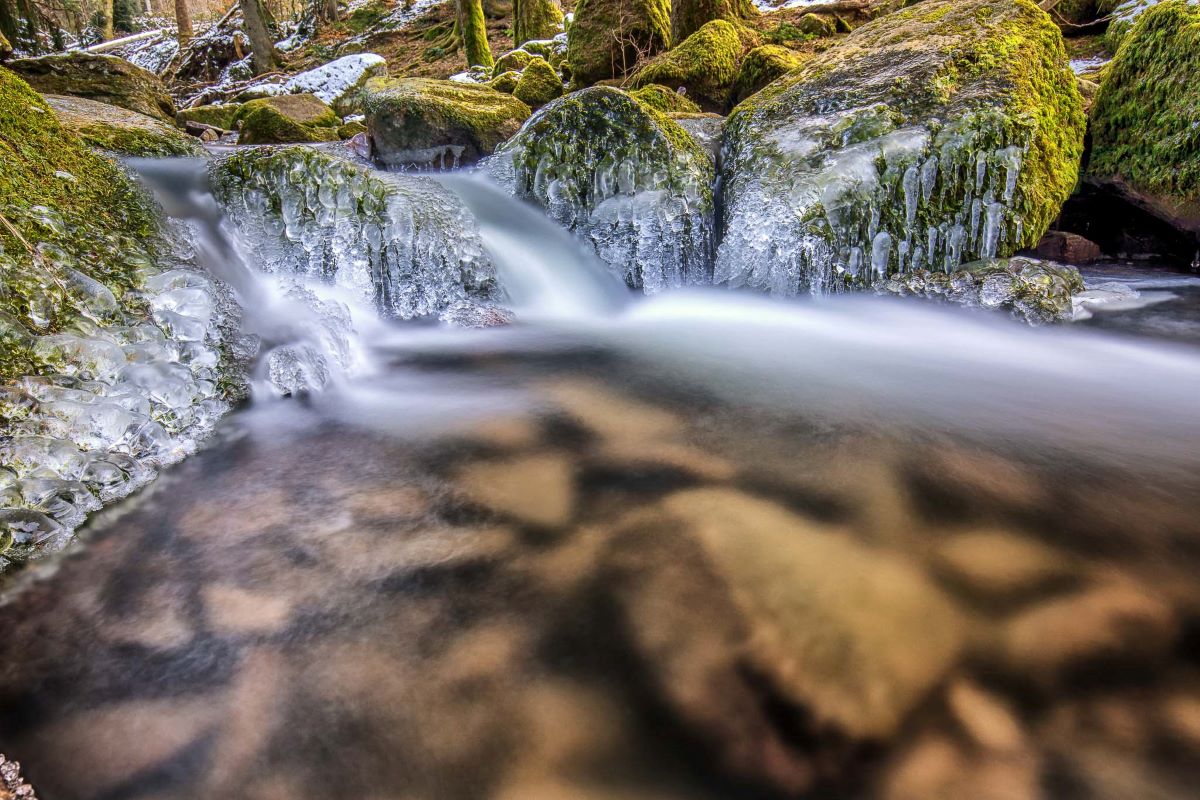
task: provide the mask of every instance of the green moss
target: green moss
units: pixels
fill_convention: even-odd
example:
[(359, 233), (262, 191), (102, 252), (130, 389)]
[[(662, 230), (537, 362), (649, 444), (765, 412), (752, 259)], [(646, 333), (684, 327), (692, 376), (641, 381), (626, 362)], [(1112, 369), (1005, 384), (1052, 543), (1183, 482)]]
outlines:
[(493, 70), (493, 75), (498, 76), (504, 72), (524, 70), (533, 60), (537, 56), (522, 49), (517, 49), (504, 54), (496, 61)]
[(633, 77), (632, 83), (636, 88), (655, 83), (673, 89), (684, 86), (688, 96), (704, 109), (724, 109), (732, 85), (737, 76), (742, 48), (742, 41), (736, 26), (724, 20), (715, 20), (706, 24), (672, 50), (659, 56), (640, 69)]
[(70, 53), (15, 60), (7, 65), (40, 93), (76, 96), (124, 108), (169, 122), (174, 121), (175, 109), (174, 104), (162, 81), (154, 74), (118, 57), (75, 51)]
[(521, 77), (521, 72), (514, 70), (509, 70), (498, 75), (489, 82), (488, 86), (497, 91), (509, 94), (513, 93)]
[(239, 142), (243, 144), (271, 144), (328, 141), (337, 141), (337, 128), (341, 125), (341, 121), (330, 107), (311, 94), (299, 94), (257, 99), (244, 104), (237, 114), (237, 122), (241, 123)]
[(700, 112), (700, 108), (697, 104), (678, 92), (657, 84), (650, 84), (630, 92), (631, 96), (644, 106), (666, 113), (695, 113)]
[(468, 67), (484, 67), (491, 69), (494, 63), (487, 37), (487, 29), (481, 0), (457, 0), (459, 9), (459, 31), (462, 39)]
[(514, 41), (519, 45), (532, 40), (549, 39), (563, 29), (564, 13), (553, 0), (513, 0), (513, 29)]
[(642, 57), (659, 53), (670, 45), (670, 0), (579, 0), (569, 33), (567, 59), (575, 85), (586, 86), (606, 79), (625, 76)]
[(547, 103), (563, 94), (562, 82), (557, 73), (544, 59), (536, 58), (526, 67), (513, 92), (513, 96), (525, 103), (533, 109), (539, 108)]
[(180, 110), (176, 115), (176, 121), (181, 127), (190, 121), (230, 131), (235, 130), (239, 113), (242, 108), (242, 104), (234, 103), (219, 105), (206, 105)]
[(63, 331), (81, 317), (96, 316), (102, 312), (86, 289), (88, 280), (102, 283), (125, 308), (137, 307), (138, 300), (131, 291), (139, 286), (139, 274), (151, 263), (159, 245), (158, 227), (153, 206), (142, 192), (113, 161), (93, 151), (61, 125), (45, 101), (10, 71), (0, 68), (0, 213), (15, 226), (23, 238), (37, 250), (36, 257), (4, 225), (0, 225), (0, 336), (8, 346), (0, 349), (0, 380), (37, 371), (42, 366), (28, 346), (28, 335)]
[(813, 38), (820, 38), (834, 35), (837, 31), (837, 25), (833, 18), (826, 15), (815, 13), (808, 13), (803, 16), (795, 23), (796, 27), (801, 33)]
[(783, 46), (767, 44), (750, 50), (743, 59), (731, 93), (731, 102), (736, 105), (781, 77), (799, 68), (811, 58), (811, 54), (801, 53)]
[(349, 139), (359, 134), (365, 134), (368, 128), (361, 122), (355, 121), (344, 124), (337, 129), (337, 134), (340, 139), (345, 140)]
[(92, 147), (122, 155), (140, 157), (200, 156), (205, 152), (197, 140), (181, 132), (176, 128), (153, 118), (117, 107), (81, 98), (53, 95), (45, 98), (62, 126), (74, 133)]
[(1093, 146), (1088, 171), (1094, 176), (1120, 179), (1139, 191), (1189, 201), (1200, 201), (1200, 7), (1181, 0), (1168, 0), (1142, 14), (1118, 52), (1099, 91), (1093, 110), (1092, 131)]

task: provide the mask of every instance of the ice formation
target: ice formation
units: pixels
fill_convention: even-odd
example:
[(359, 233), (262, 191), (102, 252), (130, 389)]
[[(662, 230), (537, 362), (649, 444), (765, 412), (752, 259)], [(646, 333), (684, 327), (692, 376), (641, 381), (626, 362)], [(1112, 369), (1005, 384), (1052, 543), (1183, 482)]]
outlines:
[(212, 170), (219, 198), (251, 247), (250, 260), (266, 272), (318, 278), (374, 305), (385, 316), (406, 319), (429, 316), (463, 316), (463, 307), (488, 305), (499, 296), (494, 271), (484, 252), (475, 223), (455, 195), (429, 178), (373, 171), (308, 147), (242, 152), (217, 161)]
[[(593, 247), (599, 257), (630, 286), (652, 294), (668, 288), (708, 283), (713, 231), (712, 160), (699, 146), (687, 147), (665, 133), (660, 126), (675, 123), (651, 118), (632, 98), (616, 89), (595, 87), (555, 101), (537, 112), (501, 150), (484, 164), (484, 169), (502, 186), (519, 197), (534, 200), (550, 216)], [(678, 138), (688, 135), (676, 127)]]
[(346, 103), (352, 93), (359, 89), (367, 78), (386, 73), (386, 60), (381, 56), (370, 53), (345, 56), (311, 70), (292, 76), (282, 85), (288, 94), (311, 93), (323, 101), (337, 108)]

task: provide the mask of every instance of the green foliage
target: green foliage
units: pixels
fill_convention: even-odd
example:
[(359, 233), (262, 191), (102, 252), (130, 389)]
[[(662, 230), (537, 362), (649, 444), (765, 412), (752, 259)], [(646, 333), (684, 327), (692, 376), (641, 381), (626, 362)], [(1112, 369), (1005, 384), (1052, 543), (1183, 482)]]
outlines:
[(688, 97), (707, 109), (723, 109), (733, 83), (737, 76), (742, 47), (742, 41), (736, 26), (725, 20), (715, 20), (706, 24), (676, 47), (653, 60), (635, 73), (632, 83), (636, 88), (656, 83), (670, 88), (685, 87)]

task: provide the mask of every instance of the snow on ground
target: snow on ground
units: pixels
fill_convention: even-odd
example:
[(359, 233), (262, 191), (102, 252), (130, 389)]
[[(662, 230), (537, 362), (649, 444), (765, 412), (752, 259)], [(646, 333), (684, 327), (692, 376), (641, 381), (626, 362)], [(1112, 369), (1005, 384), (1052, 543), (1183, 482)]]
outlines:
[(1095, 70), (1103, 66), (1111, 60), (1104, 57), (1090, 57), (1088, 58), (1081, 58), (1071, 59), (1070, 64), (1072, 71), (1077, 75), (1081, 75)]
[(312, 93), (325, 102), (331, 104), (361, 83), (365, 77), (380, 70), (386, 63), (384, 58), (376, 54), (366, 53), (345, 56), (311, 70), (293, 76), (284, 83), (284, 87), (288, 93)]
[(815, 7), (829, 4), (837, 0), (754, 0), (754, 4), (763, 13), (785, 9), (790, 9), (806, 7)]

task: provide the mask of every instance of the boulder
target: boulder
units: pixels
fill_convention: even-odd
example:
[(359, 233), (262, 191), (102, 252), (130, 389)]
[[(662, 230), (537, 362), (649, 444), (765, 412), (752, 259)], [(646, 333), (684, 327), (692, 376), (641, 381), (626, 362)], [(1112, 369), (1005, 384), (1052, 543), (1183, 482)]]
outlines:
[(1104, 41), (1110, 51), (1116, 52), (1141, 15), (1148, 10), (1157, 6), (1162, 0), (1097, 0), (1098, 10), (1112, 17), (1104, 34)]
[(509, 71), (522, 71), (537, 57), (524, 49), (517, 49), (508, 52), (498, 58), (495, 62), (493, 69), (493, 75), (498, 76)]
[(1112, 63), (1092, 110), (1092, 148), (1087, 170), (1087, 181), (1115, 190), (1131, 202), (1179, 229), (1200, 237), (1200, 85), (1200, 6), (1180, 0), (1161, 3), (1141, 14)]
[(509, 70), (498, 75), (487, 83), (488, 86), (498, 91), (508, 94), (513, 94), (517, 85), (520, 81), (522, 73), (515, 70)]
[(706, 110), (725, 110), (731, 87), (738, 75), (738, 67), (743, 48), (738, 29), (728, 21), (716, 20), (706, 24), (676, 47), (652, 60), (634, 74), (632, 83), (636, 88), (656, 83), (671, 89), (684, 89), (687, 96)]
[(298, 94), (264, 98), (245, 103), (237, 115), (237, 121), (240, 125), (239, 143), (244, 144), (273, 144), (338, 140), (337, 129), (342, 122), (329, 106), (311, 94)]
[(670, 45), (670, 0), (581, 0), (576, 6), (568, 37), (567, 60), (575, 85), (585, 86), (614, 77), (622, 77), (647, 55), (656, 55)]
[(998, 4), (984, 0), (928, 0), (875, 20), (735, 108), (725, 129), (725, 237), (716, 256), (715, 281), (783, 294), (830, 291), (867, 286), (894, 273), (925, 268), (951, 271), (964, 262), (1007, 255), (1035, 246), (1076, 184), (1085, 124), (1081, 98), (1067, 60), (1060, 32), (1045, 13), (1027, 0)]
[(654, 292), (672, 286), (707, 283), (707, 261), (713, 236), (713, 160), (681, 127), (660, 112), (639, 103), (626, 92), (610, 87), (593, 87), (559, 98), (542, 109), (488, 163), (489, 171), (514, 194), (541, 205), (549, 215), (593, 246), (601, 259), (630, 285)]
[(652, 83), (631, 91), (631, 96), (644, 105), (665, 113), (699, 113), (701, 108), (684, 94), (661, 85)]
[(837, 31), (837, 25), (836, 20), (826, 15), (815, 13), (808, 13), (799, 18), (795, 24), (796, 28), (802, 33), (808, 36), (820, 38), (834, 35)]
[(65, 129), (72, 131), (85, 143), (95, 148), (126, 156), (144, 157), (201, 156), (205, 152), (196, 139), (185, 134), (177, 128), (158, 119), (121, 108), (82, 98), (47, 94), (46, 100)]
[(567, 59), (568, 37), (566, 33), (560, 33), (551, 38), (530, 40), (521, 45), (521, 49), (536, 56), (540, 56), (558, 70)]
[(198, 123), (202, 125), (228, 131), (236, 130), (238, 118), (244, 104), (238, 103), (229, 103), (216, 105), (206, 105), (183, 109), (177, 112), (175, 120), (177, 125), (185, 128), (189, 122)]
[(1038, 244), (1035, 251), (1038, 258), (1074, 265), (1086, 265), (1101, 259), (1103, 255), (1099, 245), (1084, 237), (1074, 233), (1059, 231), (1049, 231)]
[(472, 163), (489, 154), (519, 129), (532, 112), (524, 102), (489, 87), (426, 78), (382, 79), (369, 80), (364, 91), (366, 122), (376, 157), (386, 166), (450, 167)]
[(73, 51), (68, 53), (13, 60), (6, 65), (41, 93), (81, 97), (117, 106), (169, 122), (174, 120), (175, 106), (162, 81), (154, 74), (118, 57), (88, 53), (83, 51)]
[(730, 103), (736, 105), (761, 90), (781, 77), (797, 69), (811, 58), (811, 54), (799, 52), (780, 45), (769, 44), (751, 49), (743, 58), (731, 91)]
[(357, 113), (361, 110), (361, 90), (368, 79), (387, 75), (387, 64), (384, 57), (371, 53), (344, 56), (314, 69), (290, 77), (283, 85), (288, 93), (310, 93), (331, 106), (338, 115), (345, 116)]
[(563, 94), (562, 82), (557, 72), (543, 59), (537, 56), (524, 70), (513, 91), (513, 96), (533, 109), (540, 108)]

